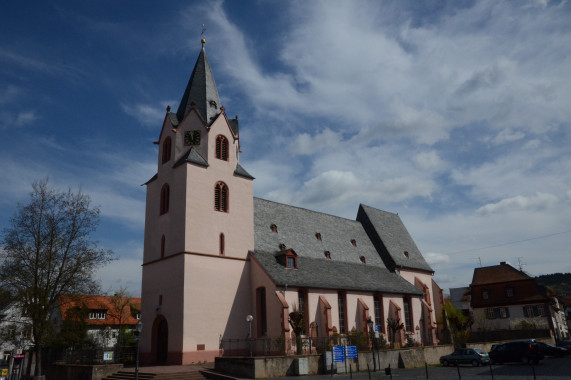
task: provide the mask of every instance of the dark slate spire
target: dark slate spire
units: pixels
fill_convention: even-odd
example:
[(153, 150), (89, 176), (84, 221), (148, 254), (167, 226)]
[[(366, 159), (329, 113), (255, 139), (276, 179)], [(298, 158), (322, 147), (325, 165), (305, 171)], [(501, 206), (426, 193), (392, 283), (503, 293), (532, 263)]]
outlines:
[(179, 122), (191, 111), (194, 102), (194, 107), (207, 125), (210, 125), (213, 121), (221, 112), (221, 107), (220, 100), (213, 75), (205, 52), (204, 45), (205, 41), (203, 38), (202, 43), (202, 48), (193, 70), (180, 104), (176, 114)]

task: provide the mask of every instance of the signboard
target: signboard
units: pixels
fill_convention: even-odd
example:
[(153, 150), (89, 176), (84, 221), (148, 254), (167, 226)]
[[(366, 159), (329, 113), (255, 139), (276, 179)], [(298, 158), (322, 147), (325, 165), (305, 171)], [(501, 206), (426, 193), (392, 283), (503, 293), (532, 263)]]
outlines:
[(357, 347), (355, 346), (346, 346), (346, 355), (347, 359), (356, 359), (358, 358), (357, 351)]
[(375, 338), (379, 338), (380, 336), (380, 327), (379, 325), (375, 325), (374, 328), (375, 334)]
[(333, 349), (333, 361), (336, 362), (344, 362), (345, 360), (345, 353), (344, 346), (334, 346)]
[(1, 376), (7, 376), (8, 374), (8, 369), (6, 368), (4, 369), (2, 369), (0, 375)]
[(112, 361), (113, 359), (113, 351), (105, 351), (103, 355), (103, 360), (106, 361)]

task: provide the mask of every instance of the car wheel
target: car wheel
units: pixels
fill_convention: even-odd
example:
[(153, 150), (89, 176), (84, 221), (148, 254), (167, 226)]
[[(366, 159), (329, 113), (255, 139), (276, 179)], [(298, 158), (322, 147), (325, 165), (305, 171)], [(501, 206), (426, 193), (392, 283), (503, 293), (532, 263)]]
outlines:
[(472, 366), (476, 367), (480, 365), (480, 362), (477, 360), (472, 360)]
[(449, 366), (449, 362), (447, 360), (443, 360), (442, 364), (444, 365), (442, 366), (448, 367)]
[(520, 359), (523, 364), (528, 364), (530, 363), (530, 359), (526, 356), (522, 356), (521, 359)]

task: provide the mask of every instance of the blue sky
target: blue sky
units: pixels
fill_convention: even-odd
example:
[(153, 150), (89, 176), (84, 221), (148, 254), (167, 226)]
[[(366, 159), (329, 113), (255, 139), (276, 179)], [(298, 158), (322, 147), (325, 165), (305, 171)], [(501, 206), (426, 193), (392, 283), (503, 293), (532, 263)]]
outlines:
[(241, 163), (255, 178), (255, 196), (355, 219), (359, 202), (399, 214), (436, 274), (436, 281), (444, 288), (469, 285), (474, 267), (508, 261), (533, 275), (571, 271), (571, 106), (571, 4), (565, 1), (300, 1), (257, 1), (80, 1), (9, 2), (2, 5), (0, 25), (0, 227), (6, 226), (18, 202), (26, 202), (33, 181), (49, 176), (52, 186), (82, 188), (101, 209), (101, 221), (96, 236), (102, 246), (114, 250), (120, 259), (98, 273), (104, 292), (124, 286), (139, 295), (143, 243), (145, 183), (156, 171), (157, 140), (167, 104), (176, 109), (199, 52), (202, 24), (206, 24), (206, 50), (227, 115), (240, 117)]

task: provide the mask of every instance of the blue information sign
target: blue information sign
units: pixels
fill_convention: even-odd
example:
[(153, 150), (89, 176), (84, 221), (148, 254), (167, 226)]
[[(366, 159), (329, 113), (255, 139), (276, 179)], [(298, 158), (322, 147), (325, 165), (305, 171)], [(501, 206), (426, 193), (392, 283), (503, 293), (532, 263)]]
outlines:
[(356, 359), (358, 358), (357, 353), (357, 347), (355, 346), (346, 346), (346, 357), (349, 359)]
[(334, 346), (333, 349), (333, 361), (336, 362), (344, 362), (345, 360), (345, 353), (344, 346)]

